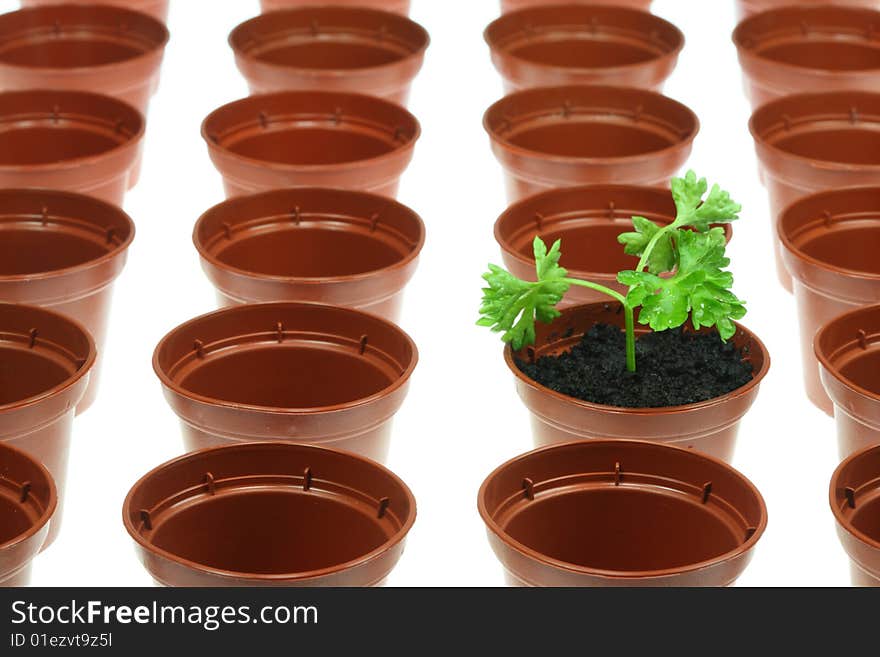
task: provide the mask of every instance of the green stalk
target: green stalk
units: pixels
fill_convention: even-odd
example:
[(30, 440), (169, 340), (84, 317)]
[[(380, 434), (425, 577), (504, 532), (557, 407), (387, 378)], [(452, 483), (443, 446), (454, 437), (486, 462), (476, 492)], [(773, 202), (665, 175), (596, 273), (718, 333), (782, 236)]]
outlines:
[(565, 280), (571, 284), (595, 290), (616, 300), (622, 304), (624, 310), (625, 318), (626, 354), (626, 362), (628, 371), (632, 372), (636, 371), (635, 341), (634, 326), (634, 309), (626, 302), (626, 297), (615, 290), (602, 285), (588, 281), (578, 279), (566, 278)]

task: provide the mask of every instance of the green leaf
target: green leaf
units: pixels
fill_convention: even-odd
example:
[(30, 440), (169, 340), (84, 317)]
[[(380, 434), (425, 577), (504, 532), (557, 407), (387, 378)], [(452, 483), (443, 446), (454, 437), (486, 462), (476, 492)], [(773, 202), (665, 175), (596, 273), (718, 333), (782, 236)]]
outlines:
[[(618, 236), (618, 242), (624, 245), (625, 254), (641, 257), (649, 243), (662, 228), (644, 217), (634, 216), (632, 219), (635, 231), (624, 233)], [(671, 239), (667, 236), (662, 236), (655, 244), (647, 260), (648, 271), (656, 274), (669, 271), (675, 268), (676, 260), (675, 251)]]
[(704, 195), (708, 189), (708, 185), (705, 178), (698, 179), (695, 172), (689, 169), (684, 178), (672, 178), (671, 185), (672, 194), (677, 210), (678, 217), (688, 216), (694, 213), (702, 201)]
[(677, 209), (676, 227), (690, 226), (700, 232), (706, 232), (711, 224), (729, 223), (738, 219), (738, 214), (741, 210), (741, 206), (732, 200), (729, 193), (723, 190), (716, 184), (712, 187), (704, 201), (703, 197), (709, 189), (705, 178), (698, 178), (693, 171), (688, 171), (684, 178), (673, 178), (671, 182), (672, 193)]

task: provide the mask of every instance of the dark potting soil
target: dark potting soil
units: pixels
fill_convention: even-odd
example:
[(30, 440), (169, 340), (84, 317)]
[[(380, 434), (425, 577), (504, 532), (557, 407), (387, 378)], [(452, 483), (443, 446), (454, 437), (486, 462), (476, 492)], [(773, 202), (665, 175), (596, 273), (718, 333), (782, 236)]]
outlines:
[(637, 373), (627, 371), (625, 359), (625, 333), (617, 327), (600, 323), (590, 329), (571, 350), (556, 356), (541, 356), (533, 363), (516, 358), (516, 364), (523, 373), (547, 388), (586, 401), (611, 406), (637, 408), (654, 408), (691, 404), (719, 397), (748, 383), (753, 377), (753, 365), (743, 360), (744, 354), (730, 341), (724, 343), (716, 333), (696, 333), (679, 329), (641, 334), (636, 341)]

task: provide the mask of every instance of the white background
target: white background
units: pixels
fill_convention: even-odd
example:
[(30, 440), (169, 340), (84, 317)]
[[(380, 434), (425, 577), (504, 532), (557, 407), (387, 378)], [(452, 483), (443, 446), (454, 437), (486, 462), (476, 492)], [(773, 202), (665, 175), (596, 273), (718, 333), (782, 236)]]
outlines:
[[(412, 16), (430, 31), (433, 42), (409, 104), (424, 126), (414, 163), (404, 176), (399, 199), (422, 214), (429, 236), (418, 273), (408, 290), (402, 325), (420, 346), (421, 357), (406, 404), (396, 418), (389, 466), (411, 486), (418, 501), (418, 518), (401, 561), (388, 582), (392, 585), (503, 585), (502, 570), (488, 546), (476, 506), (476, 492), (485, 475), (504, 461), (532, 447), (527, 413), (517, 397), (496, 336), (474, 326), (485, 264), (501, 260), (491, 226), (506, 205), (501, 170), (491, 154), (481, 123), (482, 112), (501, 95), (501, 82), (490, 62), (481, 31), (499, 13), (496, 0), (414, 0)], [(237, 23), (258, 13), (257, 0), (172, 0), (171, 33), (159, 91), (150, 110), (143, 176), (124, 204), (138, 226), (127, 269), (118, 280), (99, 400), (75, 424), (63, 531), (58, 541), (35, 561), (33, 585), (150, 585), (121, 522), (121, 504), (128, 489), (146, 471), (183, 451), (176, 417), (166, 405), (150, 364), (154, 345), (169, 329), (192, 317), (214, 309), (214, 292), (202, 273), (189, 235), (199, 214), (224, 198), (220, 181), (198, 132), (201, 119), (215, 107), (247, 94), (225, 39)], [(690, 164), (700, 174), (725, 186), (745, 206), (730, 249), (738, 294), (750, 303), (745, 321), (767, 344), (774, 362), (753, 409), (743, 420), (735, 463), (763, 492), (769, 509), (769, 527), (739, 585), (848, 585), (848, 561), (837, 541), (827, 499), (828, 480), (838, 461), (833, 421), (811, 406), (802, 391), (794, 301), (775, 281), (766, 195), (759, 183), (735, 51), (729, 37), (734, 25), (733, 0), (656, 0), (653, 11), (679, 25), (688, 43), (665, 92), (693, 108), (703, 123)], [(16, 9), (16, 0), (0, 0), (0, 11)]]

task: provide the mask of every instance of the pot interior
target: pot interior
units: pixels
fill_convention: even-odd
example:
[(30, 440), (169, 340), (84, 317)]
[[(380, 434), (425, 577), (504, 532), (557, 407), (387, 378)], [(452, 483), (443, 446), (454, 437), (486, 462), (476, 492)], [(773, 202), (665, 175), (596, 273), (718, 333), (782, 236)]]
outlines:
[(73, 125), (51, 125), (48, 120), (42, 125), (37, 121), (28, 123), (27, 127), (21, 125), (9, 127), (0, 125), (0, 165), (35, 165), (50, 164), (73, 159), (84, 158), (101, 154), (113, 149), (123, 142), (114, 137), (110, 131), (97, 131), (79, 128)]
[(65, 361), (46, 352), (39, 352), (4, 342), (0, 342), (0, 394), (0, 405), (13, 404), (43, 394), (65, 382), (74, 372)]
[(837, 71), (860, 71), (880, 68), (880, 44), (862, 39), (849, 41), (837, 34), (822, 35), (817, 33), (807, 43), (799, 39), (770, 41), (755, 49), (755, 54), (767, 59), (798, 67)]
[(360, 128), (350, 125), (341, 127), (328, 122), (323, 125), (319, 121), (275, 127), (271, 130), (242, 134), (239, 138), (228, 141), (225, 145), (233, 153), (252, 159), (290, 165), (329, 165), (376, 158), (394, 151), (397, 146), (391, 136), (380, 131)]
[(793, 155), (822, 161), (866, 165), (880, 165), (880, 124), (865, 124), (861, 127), (855, 127), (848, 121), (827, 121), (814, 124), (785, 134), (781, 134), (772, 142), (774, 146)]
[(880, 249), (880, 213), (877, 218), (853, 221), (840, 224), (829, 230), (819, 231), (803, 235), (798, 247), (803, 253), (822, 262), (835, 267), (857, 272), (874, 275), (880, 275), (880, 260), (876, 257)]
[(880, 546), (880, 480), (880, 446), (874, 446), (852, 456), (842, 463), (832, 477), (831, 486), (831, 505), (837, 520), (845, 526), (859, 532), (876, 546)]
[(815, 342), (816, 352), (824, 366), (830, 370), (832, 374), (846, 383), (857, 386), (871, 395), (880, 396), (880, 305), (863, 307), (839, 316), (822, 327), (816, 335)]
[(538, 121), (521, 125), (506, 136), (506, 140), (512, 145), (532, 151), (557, 156), (581, 158), (613, 158), (633, 156), (663, 150), (679, 142), (678, 137), (647, 123), (617, 121), (612, 117), (586, 116), (560, 121)]
[[(55, 492), (49, 474), (22, 452), (0, 445), (0, 549), (8, 542), (15, 540), (42, 522), (46, 522), (55, 504)], [(27, 493), (23, 494), (26, 486)]]

